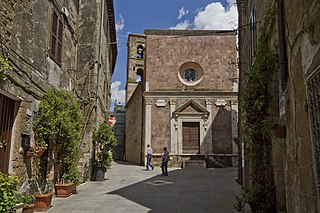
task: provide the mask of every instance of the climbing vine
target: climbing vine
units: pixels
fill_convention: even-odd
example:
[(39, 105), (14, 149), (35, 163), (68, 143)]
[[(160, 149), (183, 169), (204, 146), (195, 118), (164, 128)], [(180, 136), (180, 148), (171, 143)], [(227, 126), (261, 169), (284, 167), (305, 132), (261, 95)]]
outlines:
[(2, 80), (6, 78), (7, 73), (11, 68), (11, 66), (9, 64), (7, 58), (6, 60), (2, 54), (1, 52), (0, 55), (0, 80)]
[[(238, 196), (238, 201), (240, 202), (249, 204), (253, 212), (272, 212), (275, 207), (273, 188), (272, 180), (270, 176), (271, 172), (270, 171), (271, 167), (269, 159), (270, 153), (270, 139), (267, 132), (267, 128), (265, 128), (265, 122), (269, 116), (268, 110), (269, 106), (268, 90), (271, 82), (271, 77), (275, 70), (278, 59), (277, 54), (269, 48), (268, 41), (268, 28), (272, 25), (275, 15), (275, 8), (273, 5), (266, 14), (263, 25), (260, 29), (259, 34), (257, 50), (257, 55), (248, 75), (248, 80), (243, 92), (241, 99), (241, 106), (243, 111), (242, 116), (243, 121), (246, 132), (245, 137), (246, 145), (245, 150), (249, 163), (250, 183), (250, 187), (244, 191), (240, 199)], [(240, 204), (238, 206), (238, 210), (243, 210), (244, 205)]]

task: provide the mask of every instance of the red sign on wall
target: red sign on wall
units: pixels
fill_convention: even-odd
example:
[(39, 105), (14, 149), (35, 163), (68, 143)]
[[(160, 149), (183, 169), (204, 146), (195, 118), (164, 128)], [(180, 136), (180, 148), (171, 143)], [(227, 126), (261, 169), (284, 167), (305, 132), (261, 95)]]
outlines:
[(115, 125), (116, 123), (116, 118), (114, 117), (109, 117), (109, 120), (108, 121), (110, 125)]

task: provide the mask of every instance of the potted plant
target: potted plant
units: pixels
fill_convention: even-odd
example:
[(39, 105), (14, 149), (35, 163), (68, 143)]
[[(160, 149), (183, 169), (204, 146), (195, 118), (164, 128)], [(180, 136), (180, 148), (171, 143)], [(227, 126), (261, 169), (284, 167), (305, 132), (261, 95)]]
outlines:
[(15, 212), (16, 206), (16, 205), (18, 202), (17, 192), (17, 188), (19, 183), (19, 181), (17, 177), (4, 174), (0, 172), (0, 212)]
[(50, 89), (42, 99), (40, 104), (38, 116), (35, 121), (35, 130), (38, 141), (45, 141), (51, 148), (57, 144), (62, 144), (61, 150), (55, 150), (54, 158), (52, 151), (50, 154), (50, 159), (52, 163), (54, 160), (61, 160), (63, 167), (62, 171), (58, 170), (54, 170), (56, 175), (54, 180), (57, 184), (55, 188), (56, 190), (56, 195), (59, 196), (60, 189), (56, 188), (64, 184), (69, 184), (72, 182), (76, 185), (79, 181), (79, 175), (77, 167), (80, 149), (80, 142), (79, 133), (81, 128), (82, 120), (81, 112), (79, 104), (71, 94), (65, 91)]
[(25, 213), (33, 213), (35, 208), (35, 204), (36, 200), (34, 195), (32, 194), (25, 194), (27, 195), (23, 195), (22, 198), (23, 208), (22, 212)]
[(109, 125), (107, 121), (102, 122), (99, 127), (93, 134), (92, 139), (96, 147), (97, 153), (97, 157), (94, 162), (95, 176), (95, 180), (101, 181), (104, 180), (104, 176), (107, 168), (111, 166), (112, 158), (111, 150), (113, 149), (116, 144), (116, 138), (113, 131), (112, 127)]
[(51, 188), (53, 187), (49, 187), (49, 186), (47, 182), (37, 182), (38, 189), (38, 193), (36, 193), (35, 198), (36, 199), (35, 206), (35, 210), (38, 211), (45, 211), (51, 207), (52, 199), (54, 193)]
[(35, 156), (36, 154), (36, 149), (35, 151), (34, 147), (28, 147), (26, 151), (25, 152), (25, 157), (27, 158), (31, 158)]
[(37, 155), (42, 155), (45, 151), (46, 150), (48, 145), (45, 141), (40, 139), (41, 140), (37, 140), (35, 144), (36, 144), (36, 151)]

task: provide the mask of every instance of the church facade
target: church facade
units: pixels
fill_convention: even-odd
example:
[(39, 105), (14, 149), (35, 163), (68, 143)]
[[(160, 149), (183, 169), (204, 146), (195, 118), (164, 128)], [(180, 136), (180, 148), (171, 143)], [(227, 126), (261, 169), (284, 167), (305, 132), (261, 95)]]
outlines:
[(231, 31), (183, 30), (145, 30), (145, 34), (130, 34), (128, 38), (128, 48), (126, 105), (125, 138), (125, 157), (127, 161), (143, 165), (146, 161), (146, 148), (149, 143), (153, 149), (155, 164), (160, 163), (163, 147), (167, 147), (171, 157), (171, 166), (181, 166), (186, 159), (205, 159), (207, 164), (214, 163), (226, 166), (237, 166), (238, 148), (234, 140), (237, 136), (237, 116), (238, 112), (237, 89), (237, 81), (238, 71), (236, 65), (237, 56), (236, 49), (236, 33)]

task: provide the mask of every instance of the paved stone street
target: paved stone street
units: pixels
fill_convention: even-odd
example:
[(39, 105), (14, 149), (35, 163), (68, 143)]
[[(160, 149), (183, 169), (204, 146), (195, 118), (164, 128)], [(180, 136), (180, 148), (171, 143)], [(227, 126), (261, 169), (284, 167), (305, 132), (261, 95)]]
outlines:
[(179, 212), (183, 213), (188, 212), (192, 213), (199, 212), (203, 213), (208, 212), (223, 213), (236, 212), (233, 207), (235, 200), (235, 196), (239, 193), (240, 187), (235, 183), (234, 179), (236, 176), (237, 168), (232, 168), (197, 170), (191, 170), (171, 169), (168, 177), (160, 176), (161, 172), (159, 166), (152, 171), (145, 171), (144, 167), (119, 162), (115, 162), (107, 172), (106, 176), (107, 180), (103, 181), (90, 182), (80, 185), (77, 189), (77, 194), (73, 195), (68, 198), (53, 198), (52, 207), (46, 212), (53, 213), (91, 213), (95, 212), (102, 213), (123, 213), (121, 212), (132, 213), (157, 212), (162, 213)]

